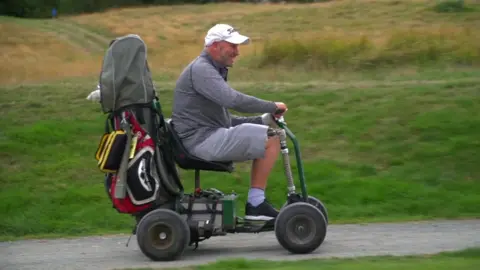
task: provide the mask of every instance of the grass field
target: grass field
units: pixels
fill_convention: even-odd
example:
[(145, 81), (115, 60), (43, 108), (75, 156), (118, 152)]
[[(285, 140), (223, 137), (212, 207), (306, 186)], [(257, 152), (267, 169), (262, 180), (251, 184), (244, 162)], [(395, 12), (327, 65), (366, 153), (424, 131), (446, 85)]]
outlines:
[[(139, 34), (147, 42), (149, 58), (156, 79), (170, 81), (175, 80), (181, 70), (201, 49), (206, 29), (218, 22), (229, 22), (252, 38), (252, 44), (242, 48), (239, 62), (232, 72), (231, 80), (248, 81), (276, 81), (295, 82), (316, 79), (320, 76), (328, 79), (343, 80), (344, 73), (364, 69), (383, 70), (385, 66), (410, 71), (426, 64), (444, 65), (453, 64), (464, 66), (479, 65), (480, 29), (480, 6), (476, 0), (464, 1), (469, 8), (463, 12), (440, 13), (435, 10), (435, 2), (426, 0), (390, 1), (368, 1), (337, 0), (323, 3), (305, 4), (237, 4), (187, 5), (118, 9), (105, 12), (68, 17), (61, 17), (57, 20), (29, 20), (0, 18), (2, 63), (9, 63), (0, 67), (0, 83), (13, 83), (47, 81), (54, 79), (90, 76), (94, 80), (98, 74), (105, 49), (111, 38), (130, 33)], [(295, 56), (296, 62), (292, 65), (291, 56)]]
[[(234, 260), (222, 260), (211, 264), (193, 267), (173, 268), (167, 270), (189, 270), (238, 269), (246, 269), (250, 270), (261, 269), (272, 270), (291, 270), (298, 269), (313, 270), (321, 268), (327, 270), (362, 270), (366, 269), (371, 270), (383, 269), (396, 270), (408, 269), (415, 270), (434, 269), (438, 270), (461, 269), (474, 269), (479, 266), (480, 248), (472, 248), (454, 252), (444, 252), (432, 255), (412, 256), (400, 256), (396, 257), (392, 256), (363, 257), (347, 259), (318, 259), (298, 261), (277, 261), (275, 262), (263, 260), (246, 260), (242, 259)], [(134, 270), (157, 270), (154, 268), (140, 268)]]
[[(128, 216), (120, 215), (112, 208), (104, 191), (102, 174), (97, 170), (94, 154), (102, 132), (105, 118), (98, 105), (84, 99), (95, 86), (104, 50), (112, 37), (132, 32), (140, 34), (148, 44), (151, 66), (165, 113), (169, 117), (174, 81), (181, 68), (199, 53), (204, 32), (216, 21), (226, 21), (235, 25), (254, 39), (253, 45), (242, 50), (242, 57), (230, 74), (231, 83), (238, 90), (267, 99), (285, 101), (290, 107), (285, 119), (300, 141), (310, 193), (326, 202), (332, 223), (410, 220), (415, 219), (480, 217), (480, 189), (478, 160), (480, 148), (480, 43), (473, 37), (479, 36), (480, 8), (474, 1), (464, 1), (473, 9), (458, 13), (436, 13), (430, 1), (336, 1), (314, 4), (265, 5), (231, 4), (142, 8), (114, 10), (105, 13), (65, 17), (58, 20), (28, 20), (0, 18), (1, 41), (0, 96), (3, 125), (0, 131), (0, 217), (0, 239), (120, 232), (129, 232), (134, 221)], [(203, 186), (240, 193), (240, 207), (245, 200), (249, 181), (249, 164), (238, 164), (235, 174), (202, 172)], [(269, 183), (268, 196), (279, 207), (284, 201), (284, 179), (280, 160)], [(186, 189), (193, 188), (193, 173), (181, 171)], [(271, 41), (293, 35), (297, 43)], [(316, 38), (327, 43), (308, 43)], [(437, 39), (422, 38), (426, 32)], [(193, 10), (209, 16), (194, 15)], [(314, 56), (310, 62), (305, 54)], [(402, 37), (409, 37), (403, 44)]]

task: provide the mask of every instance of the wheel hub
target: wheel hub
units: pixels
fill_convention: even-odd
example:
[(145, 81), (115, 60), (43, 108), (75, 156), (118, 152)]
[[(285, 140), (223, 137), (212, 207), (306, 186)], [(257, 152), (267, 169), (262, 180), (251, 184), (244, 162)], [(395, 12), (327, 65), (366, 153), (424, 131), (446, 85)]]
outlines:
[(316, 229), (313, 223), (313, 220), (307, 216), (303, 215), (293, 216), (288, 222), (287, 225), (287, 233), (289, 238), (293, 241), (299, 244), (307, 243), (315, 237)]
[(165, 249), (169, 247), (173, 242), (174, 241), (172, 228), (167, 224), (163, 223), (154, 223), (149, 229), (149, 236), (153, 247), (157, 249)]

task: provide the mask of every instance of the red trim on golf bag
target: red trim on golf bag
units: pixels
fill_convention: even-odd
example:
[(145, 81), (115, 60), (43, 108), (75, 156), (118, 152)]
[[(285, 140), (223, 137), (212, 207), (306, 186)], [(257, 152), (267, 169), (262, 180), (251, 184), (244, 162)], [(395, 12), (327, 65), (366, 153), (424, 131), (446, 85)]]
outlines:
[(132, 201), (128, 195), (124, 197), (126, 198), (120, 199), (114, 198), (115, 189), (116, 185), (116, 175), (112, 175), (112, 179), (110, 191), (110, 195), (113, 205), (114, 208), (121, 213), (132, 214), (134, 214), (145, 210), (151, 207), (154, 204), (150, 203), (142, 205), (135, 205)]
[[(153, 206), (156, 193), (154, 188), (153, 191), (153, 195), (151, 195), (142, 201), (140, 200), (136, 202), (132, 200), (136, 195), (132, 193), (132, 186), (128, 186), (134, 181), (131, 179), (127, 179), (127, 194), (122, 200), (114, 197), (117, 180), (117, 174), (113, 174), (111, 174), (111, 184), (108, 192), (115, 209), (121, 213), (133, 214), (144, 211)], [(140, 153), (140, 151), (148, 149), (153, 152), (155, 148), (154, 141), (141, 126), (134, 115), (130, 111), (125, 111), (125, 117), (132, 126), (132, 135), (137, 137), (137, 141), (135, 149), (135, 156)], [(114, 116), (114, 128), (119, 130), (120, 124), (120, 116)], [(147, 169), (145, 172), (145, 179), (151, 180), (155, 180)], [(137, 171), (139, 169), (135, 167), (131, 169), (136, 171), (131, 174), (137, 177)], [(159, 182), (157, 181), (154, 187), (158, 187)], [(131, 176), (128, 172), (127, 175)], [(138, 185), (137, 181), (134, 182)], [(126, 150), (130, 152), (130, 149)], [(153, 159), (153, 156), (149, 157)]]

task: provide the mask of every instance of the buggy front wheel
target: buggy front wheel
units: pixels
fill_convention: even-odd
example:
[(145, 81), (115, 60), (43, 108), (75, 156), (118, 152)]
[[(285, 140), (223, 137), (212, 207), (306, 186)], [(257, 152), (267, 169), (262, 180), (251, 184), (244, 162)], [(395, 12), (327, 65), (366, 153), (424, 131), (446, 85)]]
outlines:
[[(320, 210), (324, 216), (325, 219), (328, 227), (329, 220), (328, 211), (325, 205), (322, 201), (317, 198), (310, 195), (309, 194), (307, 201), (310, 204), (314, 206)], [(283, 204), (282, 209), (288, 205), (289, 205), (289, 202), (288, 201)], [(296, 200), (300, 201), (300, 196), (302, 195), (296, 194), (296, 198), (299, 197)]]
[(327, 228), (327, 223), (323, 214), (318, 208), (308, 203), (302, 202), (298, 202), (286, 206), (280, 210), (280, 212), (275, 221), (275, 234), (277, 239), (281, 246), (292, 253), (301, 254), (310, 253), (319, 247), (323, 242), (326, 236)]

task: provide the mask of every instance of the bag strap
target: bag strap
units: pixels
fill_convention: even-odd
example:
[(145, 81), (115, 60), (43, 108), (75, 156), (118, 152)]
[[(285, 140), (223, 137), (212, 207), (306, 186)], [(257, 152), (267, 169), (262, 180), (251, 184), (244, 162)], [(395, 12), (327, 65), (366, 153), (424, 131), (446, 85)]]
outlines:
[(124, 129), (127, 135), (127, 141), (123, 155), (121, 161), (117, 176), (117, 182), (114, 195), (114, 199), (122, 199), (126, 197), (127, 177), (127, 173), (129, 157), (129, 153), (130, 145), (132, 141), (132, 137), (130, 125), (129, 121), (130, 115), (123, 111), (122, 115), (122, 119), (120, 123), (122, 129)]

